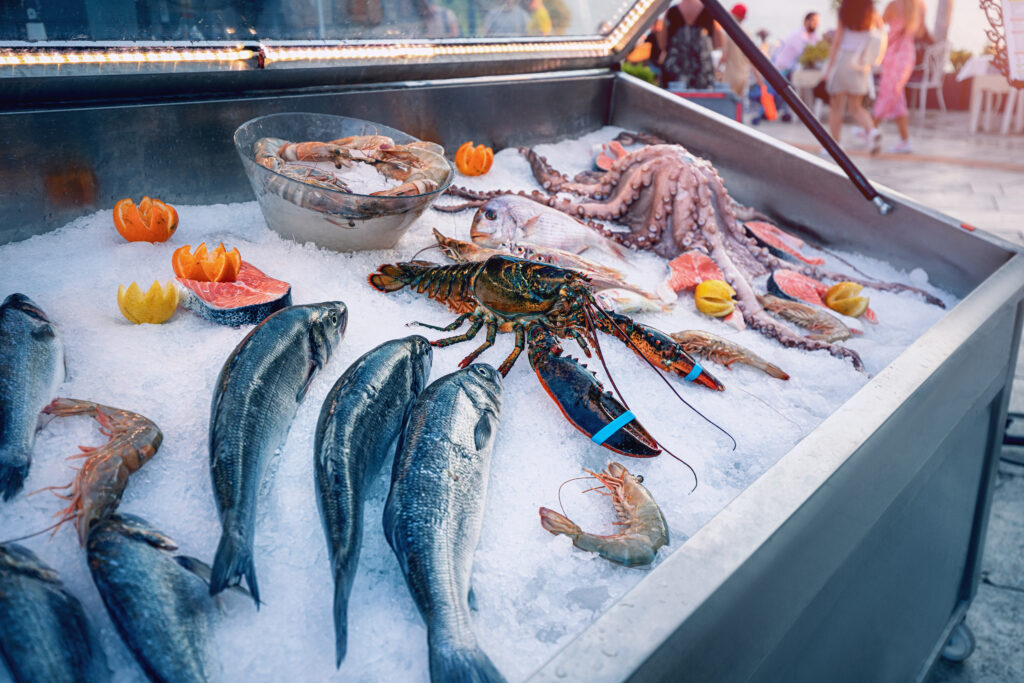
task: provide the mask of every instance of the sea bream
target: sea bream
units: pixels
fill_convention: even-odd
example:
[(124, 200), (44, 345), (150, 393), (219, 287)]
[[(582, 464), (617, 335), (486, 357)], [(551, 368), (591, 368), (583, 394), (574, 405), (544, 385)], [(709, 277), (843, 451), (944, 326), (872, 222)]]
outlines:
[(590, 248), (595, 248), (620, 260), (625, 260), (627, 249), (599, 233), (593, 228), (562, 212), (519, 195), (500, 195), (489, 200), (477, 210), (471, 229), (471, 238), (475, 243), (498, 248), (503, 243), (522, 243), (555, 248), (578, 253)]
[(0, 306), (0, 495), (6, 502), (22, 488), (28, 473), (40, 412), (57, 394), (57, 390), (64, 378), (64, 348), (56, 328), (40, 307), (22, 293), (9, 295)]
[(87, 545), (88, 562), (94, 582), (120, 635), (150, 680), (161, 682), (189, 683), (209, 681), (210, 671), (206, 661), (205, 648), (213, 599), (209, 596), (207, 583), (209, 567), (195, 558), (172, 555), (177, 546), (171, 539), (139, 517), (115, 514), (96, 525), (90, 533)]
[(15, 543), (0, 545), (0, 656), (17, 683), (91, 683), (110, 680), (111, 676), (98, 640), (88, 622), (80, 601), (65, 589), (57, 573), (31, 551)]
[(317, 501), (327, 542), (334, 585), (333, 611), (335, 627), (336, 665), (340, 666), (347, 649), (347, 605), (358, 563), (362, 535), (364, 499), (371, 480), (378, 474), (384, 462), (393, 456), (397, 441), (404, 429), (415, 399), (427, 384), (432, 361), (432, 348), (426, 338), (414, 335), (381, 344), (355, 361), (336, 382), (323, 403), (315, 434), (314, 461)]
[(470, 578), (475, 550), (479, 541), (488, 481), (491, 452), (499, 420), (502, 400), (502, 378), (490, 365), (475, 364), (436, 380), (421, 393), (414, 406), (393, 467), (391, 488), (384, 512), (384, 533), (396, 556), (416, 605), (427, 625), (431, 681), (505, 681), (479, 645), (473, 631), (469, 606)]
[(347, 308), (343, 302), (325, 302), (285, 308), (271, 315), (253, 329), (237, 346), (223, 366), (213, 396), (209, 429), (209, 447), (212, 484), (223, 531), (215, 556), (210, 591), (215, 594), (245, 579), (254, 600), (259, 606), (259, 594), (253, 559), (253, 543), (257, 498), (269, 461), (283, 446), (299, 404), (318, 370), (326, 364), (342, 336), (347, 325)]

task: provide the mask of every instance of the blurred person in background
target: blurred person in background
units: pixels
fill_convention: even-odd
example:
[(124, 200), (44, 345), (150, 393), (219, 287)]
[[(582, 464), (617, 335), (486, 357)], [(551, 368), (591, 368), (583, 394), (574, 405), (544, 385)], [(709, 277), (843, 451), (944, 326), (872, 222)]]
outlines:
[(884, 10), (883, 19), (889, 26), (889, 38), (888, 47), (881, 68), (881, 77), (873, 113), (875, 124), (880, 125), (882, 121), (895, 119), (901, 140), (888, 150), (893, 153), (910, 153), (912, 149), (909, 139), (908, 111), (905, 88), (915, 65), (915, 39), (923, 37), (926, 32), (924, 21), (925, 7), (923, 0), (893, 0)]
[(655, 61), (662, 67), (664, 86), (676, 81), (684, 89), (711, 89), (714, 85), (714, 66), (711, 53), (713, 47), (721, 47), (721, 31), (700, 0), (683, 0), (667, 11), (661, 35), (656, 43), (662, 50)]
[(552, 20), (543, 0), (525, 0), (524, 5), (530, 16), (526, 31), (530, 35), (536, 35), (549, 36), (552, 32)]
[[(809, 44), (816, 43), (819, 39), (817, 33), (820, 18), (818, 13), (813, 11), (806, 14), (801, 27), (785, 39), (775, 52), (772, 61), (774, 65), (788, 81), (798, 62), (800, 56)], [(771, 93), (775, 98), (783, 121), (788, 122), (792, 118), (785, 103), (775, 90), (771, 88)]]
[(876, 57), (865, 53), (871, 50), (872, 32), (879, 33), (882, 26), (881, 17), (874, 9), (872, 0), (842, 0), (838, 12), (838, 25), (825, 74), (826, 89), (830, 97), (829, 126), (832, 137), (839, 143), (844, 114), (847, 108), (855, 121), (866, 130), (866, 138), (873, 154), (880, 148), (881, 136), (871, 116), (863, 106), (863, 98), (872, 90), (871, 69)]
[(456, 15), (451, 9), (423, 0), (414, 0), (413, 4), (422, 22), (422, 33), (419, 37), (434, 39), (459, 37), (461, 32)]
[(483, 36), (524, 36), (531, 16), (519, 5), (518, 0), (497, 0), (492, 8), (486, 14), (483, 24)]
[[(752, 74), (759, 85), (763, 82), (759, 73), (754, 70), (750, 62), (739, 47), (729, 36), (725, 35), (723, 39), (723, 51), (719, 67), (722, 72), (722, 79), (737, 96), (744, 100), (748, 92), (750, 79)], [(736, 3), (730, 11), (738, 24), (743, 24), (747, 11), (746, 5)]]

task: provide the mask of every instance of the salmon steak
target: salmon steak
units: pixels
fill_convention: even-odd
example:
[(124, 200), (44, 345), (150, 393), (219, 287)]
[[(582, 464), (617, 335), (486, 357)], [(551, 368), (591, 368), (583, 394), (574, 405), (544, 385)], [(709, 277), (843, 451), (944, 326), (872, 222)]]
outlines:
[(257, 324), (276, 311), (291, 305), (290, 283), (271, 278), (247, 262), (242, 261), (236, 281), (230, 282), (207, 282), (178, 277), (178, 282), (187, 290), (182, 299), (183, 306), (211, 322), (231, 326)]

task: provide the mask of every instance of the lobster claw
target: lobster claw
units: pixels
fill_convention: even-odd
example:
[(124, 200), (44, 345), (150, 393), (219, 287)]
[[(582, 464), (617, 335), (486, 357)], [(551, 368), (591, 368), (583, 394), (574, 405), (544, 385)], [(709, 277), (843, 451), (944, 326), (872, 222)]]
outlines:
[[(530, 344), (529, 359), (542, 385), (571, 424), (592, 439), (627, 412), (626, 408), (609, 393), (605, 392), (596, 376), (570, 357), (561, 355), (561, 350), (548, 333), (535, 327), (530, 330)], [(662, 451), (653, 438), (636, 419), (623, 423), (599, 444), (621, 454), (634, 457), (654, 457)]]

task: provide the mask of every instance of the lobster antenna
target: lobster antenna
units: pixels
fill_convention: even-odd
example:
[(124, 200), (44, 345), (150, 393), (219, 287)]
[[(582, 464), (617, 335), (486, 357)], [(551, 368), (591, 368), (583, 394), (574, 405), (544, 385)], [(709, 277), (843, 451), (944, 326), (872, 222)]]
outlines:
[(760, 397), (753, 393), (746, 390), (739, 386), (733, 387), (744, 393), (758, 401), (774, 412), (788, 421), (795, 426), (799, 428), (800, 424), (782, 412)]
[[(682, 397), (670, 382), (659, 372), (655, 373), (670, 389), (680, 401), (686, 405), (703, 419), (727, 436), (732, 442), (734, 451), (737, 447), (737, 443), (734, 437), (723, 428), (702, 413)], [(594, 304), (590, 305), (597, 309), (619, 332), (633, 350), (651, 367), (657, 371), (657, 368), (640, 350), (613, 318), (604, 310)], [(612, 379), (610, 373), (608, 378)]]
[(878, 282), (874, 276), (868, 274), (861, 270), (856, 266), (833, 251), (823, 246), (812, 245), (812, 247), (834, 258), (869, 280)]
[[(584, 311), (591, 329), (591, 342), (600, 361), (611, 383), (613, 388), (619, 399), (627, 410), (631, 410), (625, 400), (617, 386), (611, 373), (603, 357), (603, 353), (600, 347), (594, 324), (589, 308), (585, 307)], [(697, 488), (698, 482), (698, 477), (692, 466), (666, 447), (652, 435), (656, 444), (672, 457), (680, 462), (690, 470), (695, 482), (694, 486), (689, 493), (691, 493)], [(716, 427), (720, 428), (694, 408), (680, 396), (679, 398), (696, 413)], [(644, 360), (651, 364), (645, 357)]]
[(597, 478), (592, 475), (571, 478), (563, 482), (558, 488), (557, 497), (561, 511), (564, 517), (568, 517), (563, 504), (561, 496), (562, 490), (565, 485), (570, 482), (580, 480), (595, 478)]
[[(38, 536), (51, 530), (54, 530), (73, 517), (71, 518), (66, 518), (62, 519), (50, 526), (38, 531), (22, 536), (0, 542), (0, 545), (4, 545), (29, 539)], [(75, 513), (74, 517), (76, 517), (81, 513)]]

